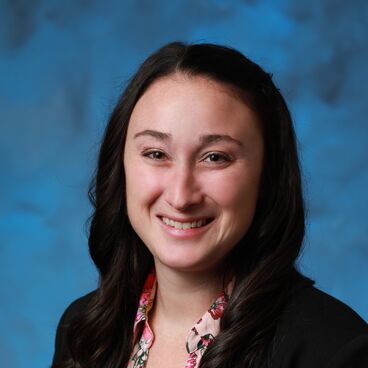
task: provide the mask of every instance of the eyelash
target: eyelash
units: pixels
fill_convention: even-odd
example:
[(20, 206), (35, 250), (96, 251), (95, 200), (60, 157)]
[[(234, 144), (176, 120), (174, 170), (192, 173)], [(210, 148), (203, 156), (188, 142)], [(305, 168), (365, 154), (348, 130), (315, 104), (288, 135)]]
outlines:
[[(220, 158), (220, 160), (212, 161), (207, 161), (207, 162), (212, 163), (224, 164), (232, 161), (232, 158), (228, 155), (221, 152), (208, 152), (201, 161), (206, 162), (206, 161), (206, 159), (211, 157), (212, 156), (216, 156)], [(152, 150), (145, 152), (141, 155), (155, 161), (163, 161), (164, 158), (158, 158), (153, 155), (157, 154), (167, 157), (165, 153), (159, 150)]]
[(145, 152), (144, 151), (143, 156), (151, 159), (157, 161), (162, 161), (162, 159), (153, 157), (153, 155), (158, 153), (159, 154), (164, 155), (162, 156), (166, 156), (165, 153), (159, 150), (150, 150), (152, 151)]
[(209, 161), (207, 162), (216, 163), (224, 163), (231, 162), (232, 160), (232, 158), (230, 156), (220, 152), (209, 152), (205, 157), (203, 161), (205, 161), (205, 159), (209, 158), (212, 156), (218, 156), (216, 157), (221, 159), (219, 160), (213, 161)]

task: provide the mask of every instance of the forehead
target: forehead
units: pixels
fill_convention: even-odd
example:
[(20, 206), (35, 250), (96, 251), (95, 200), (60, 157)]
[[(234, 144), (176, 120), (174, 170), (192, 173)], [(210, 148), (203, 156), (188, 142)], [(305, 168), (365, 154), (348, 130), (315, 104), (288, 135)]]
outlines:
[(142, 129), (154, 129), (163, 131), (174, 130), (178, 134), (177, 130), (196, 133), (203, 130), (203, 134), (214, 130), (219, 133), (239, 134), (239, 130), (250, 129), (255, 129), (258, 124), (256, 115), (246, 103), (240, 92), (227, 84), (218, 82), (204, 76), (191, 76), (180, 74), (175, 74), (157, 80), (151, 84), (135, 105), (130, 119), (128, 131), (136, 131)]
[[(164, 106), (163, 104), (155, 104), (158, 102), (165, 102), (169, 101), (171, 104), (177, 99), (192, 99), (192, 103), (196, 105), (215, 100), (222, 105), (231, 101), (246, 104), (244, 97), (238, 88), (222, 82), (216, 81), (204, 75), (193, 76), (188, 74), (176, 73), (158, 79), (150, 85), (138, 101), (136, 106), (152, 102), (154, 102), (156, 107), (161, 110)], [(201, 96), (201, 100), (195, 100), (199, 95)]]

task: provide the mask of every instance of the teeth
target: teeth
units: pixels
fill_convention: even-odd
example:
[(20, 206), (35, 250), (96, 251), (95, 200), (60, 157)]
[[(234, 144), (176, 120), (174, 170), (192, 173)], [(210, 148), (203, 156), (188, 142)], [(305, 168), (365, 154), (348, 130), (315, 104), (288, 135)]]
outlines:
[(168, 225), (177, 229), (182, 229), (187, 230), (185, 229), (195, 228), (203, 226), (206, 222), (206, 220), (202, 219), (197, 221), (189, 222), (180, 222), (174, 221), (168, 218), (164, 217), (162, 217), (162, 221), (167, 225)]

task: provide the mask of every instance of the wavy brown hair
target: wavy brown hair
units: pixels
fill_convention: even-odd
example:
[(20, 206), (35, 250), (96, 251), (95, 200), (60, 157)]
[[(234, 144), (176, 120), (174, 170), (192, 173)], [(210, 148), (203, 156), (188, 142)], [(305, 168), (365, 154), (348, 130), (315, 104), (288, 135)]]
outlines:
[(157, 79), (179, 72), (191, 76), (201, 75), (232, 87), (242, 94), (247, 104), (260, 119), (265, 145), (265, 158), (259, 199), (252, 224), (242, 240), (235, 246), (228, 256), (226, 264), (237, 275), (233, 292), (221, 321), (221, 329), (213, 344), (207, 349), (200, 364), (200, 368), (229, 367), (266, 367), (275, 333), (275, 328), (291, 291), (304, 279), (295, 269), (295, 263), (302, 245), (305, 227), (305, 220), (300, 171), (294, 130), (291, 117), (284, 99), (272, 81), (272, 76), (235, 49), (212, 44), (186, 45), (177, 41), (162, 47), (145, 61), (130, 81), (110, 117), (101, 146), (96, 174), (90, 188), (89, 194), (94, 210), (90, 225), (89, 244), (90, 254), (99, 272), (99, 285), (93, 297), (81, 313), (71, 323), (68, 334), (69, 360), (61, 367), (88, 368), (113, 368), (126, 366), (132, 351), (133, 325), (140, 293), (147, 274), (153, 265), (153, 258), (129, 223), (126, 207), (123, 155), (128, 123), (134, 106), (150, 84)]

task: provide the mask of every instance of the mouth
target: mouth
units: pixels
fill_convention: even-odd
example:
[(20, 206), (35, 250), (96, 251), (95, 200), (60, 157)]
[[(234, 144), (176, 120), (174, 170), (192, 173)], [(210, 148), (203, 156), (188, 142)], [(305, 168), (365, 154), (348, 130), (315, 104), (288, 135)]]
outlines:
[(169, 218), (164, 216), (159, 216), (160, 220), (166, 225), (174, 229), (181, 230), (187, 230), (197, 228), (201, 228), (205, 226), (214, 220), (214, 218), (205, 218), (189, 219), (185, 221), (179, 221), (176, 219)]

